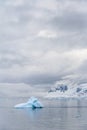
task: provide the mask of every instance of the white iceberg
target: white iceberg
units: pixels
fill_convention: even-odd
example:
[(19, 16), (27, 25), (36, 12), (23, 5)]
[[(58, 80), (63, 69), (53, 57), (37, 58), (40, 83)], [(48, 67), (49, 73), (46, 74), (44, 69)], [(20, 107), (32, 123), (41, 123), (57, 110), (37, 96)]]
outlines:
[(14, 106), (16, 107), (14, 108), (43, 108), (43, 106), (39, 100), (38, 102), (38, 99), (34, 97), (31, 97), (28, 101), (28, 102), (19, 104)]

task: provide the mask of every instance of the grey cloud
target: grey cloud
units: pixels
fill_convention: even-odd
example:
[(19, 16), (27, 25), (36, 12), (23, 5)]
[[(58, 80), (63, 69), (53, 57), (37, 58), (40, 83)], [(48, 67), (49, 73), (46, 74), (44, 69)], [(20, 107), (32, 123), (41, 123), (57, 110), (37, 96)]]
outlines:
[(0, 55), (0, 69), (2, 69), (11, 68), (16, 65), (20, 66), (24, 66), (27, 62), (26, 61), (26, 57), (24, 57), (20, 55), (20, 56), (16, 54), (2, 54), (4, 55)]
[[(79, 67), (81, 67), (81, 73), (85, 71), (82, 69), (87, 67), (81, 66), (82, 65), (84, 61), (84, 57), (86, 57), (86, 54), (81, 57), (83, 60), (80, 61), (80, 56), (75, 56), (74, 54), (79, 55), (77, 54), (78, 52), (81, 56), (80, 51), (82, 52), (86, 49), (87, 45), (87, 39), (86, 37), (87, 33), (86, 28), (87, 30), (87, 20), (86, 16), (87, 14), (86, 7), (84, 11), (84, 5), (87, 4), (87, 2), (84, 0), (84, 3), (81, 7), (81, 1), (76, 0), (73, 4), (71, 0), (43, 0), (45, 1), (35, 0), (30, 1), (28, 0), (16, 0), (15, 2), (11, 0), (5, 1), (7, 0), (3, 1), (0, 1), (0, 8), (1, 6), (0, 15), (0, 69), (0, 82), (23, 82), (35, 84), (53, 83), (60, 79), (64, 76), (71, 74), (75, 71), (76, 71), (79, 75), (80, 71)], [(53, 38), (38, 37), (38, 33), (43, 30), (47, 30), (53, 32), (55, 32), (57, 36)], [(75, 52), (71, 53), (70, 54), (70, 50)], [(78, 9), (79, 6), (79, 11)]]
[(87, 59), (85, 60), (84, 61), (81, 65), (77, 70), (77, 73), (81, 74), (80, 73), (83, 75), (86, 75), (87, 71)]
[[(72, 32), (72, 31), (76, 32), (77, 31), (83, 31), (87, 29), (87, 16), (86, 18), (87, 14), (83, 14), (75, 12), (65, 12), (67, 13), (63, 12), (65, 13), (61, 16), (59, 17), (54, 17), (52, 21), (51, 22), (52, 22), (51, 25), (53, 25), (55, 29), (56, 28), (57, 28), (61, 30), (62, 29), (63, 30)], [(49, 22), (50, 24), (50, 20)]]
[[(28, 77), (23, 78), (23, 80), (25, 83), (32, 84), (32, 83), (35, 84), (50, 84), (48, 83), (52, 84), (56, 82), (56, 81), (61, 79), (62, 76), (57, 75), (59, 76), (52, 75), (48, 75), (42, 74), (44, 75), (34, 75), (30, 77), (26, 76)], [(22, 81), (21, 80), (21, 82), (22, 82)]]

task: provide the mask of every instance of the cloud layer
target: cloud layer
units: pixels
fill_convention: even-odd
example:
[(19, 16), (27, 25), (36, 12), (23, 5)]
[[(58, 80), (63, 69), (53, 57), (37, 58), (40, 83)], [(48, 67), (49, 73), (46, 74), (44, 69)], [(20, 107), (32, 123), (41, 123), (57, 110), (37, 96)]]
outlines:
[(2, 1), (2, 0), (0, 2), (0, 82), (22, 82), (34, 84), (49, 83), (53, 83), (62, 78), (70, 75), (74, 76), (77, 75), (78, 77), (82, 75), (82, 80), (84, 72), (86, 77), (87, 68), (86, 70), (87, 58), (87, 1), (85, 0), (58, 0), (43, 0), (45, 1), (37, 0), (31, 0), (33, 1), (27, 0), (6, 0)]

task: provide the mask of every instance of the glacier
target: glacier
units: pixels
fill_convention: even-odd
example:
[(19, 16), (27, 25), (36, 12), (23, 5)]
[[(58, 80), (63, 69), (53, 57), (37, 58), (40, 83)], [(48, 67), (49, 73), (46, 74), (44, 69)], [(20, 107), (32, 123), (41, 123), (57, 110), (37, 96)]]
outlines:
[(87, 98), (87, 83), (81, 84), (72, 83), (68, 82), (69, 83), (65, 82), (61, 83), (63, 82), (59, 82), (51, 88), (46, 94), (45, 98), (50, 98), (48, 99), (52, 98), (50, 99), (55, 98), (57, 99), (62, 98), (79, 98), (77, 99), (83, 98)]
[(18, 104), (13, 107), (18, 108), (33, 108), (31, 109), (36, 108), (43, 108), (43, 106), (41, 102), (36, 98), (34, 97), (32, 97), (25, 103)]

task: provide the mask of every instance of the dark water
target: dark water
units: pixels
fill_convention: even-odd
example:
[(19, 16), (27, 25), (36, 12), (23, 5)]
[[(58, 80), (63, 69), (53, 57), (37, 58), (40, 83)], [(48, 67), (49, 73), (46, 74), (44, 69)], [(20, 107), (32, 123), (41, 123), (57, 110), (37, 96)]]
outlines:
[(87, 101), (85, 100), (52, 100), (40, 99), (40, 101), (44, 103), (45, 108), (41, 109), (34, 109), (36, 110), (28, 109), (17, 109), (13, 108), (14, 104), (16, 104), (19, 102), (23, 102), (27, 100), (27, 98), (18, 98), (12, 97), (14, 98), (1, 98), (0, 101), (1, 102), (0, 107), (0, 130), (39, 130), (37, 129), (42, 130), (87, 130)]

